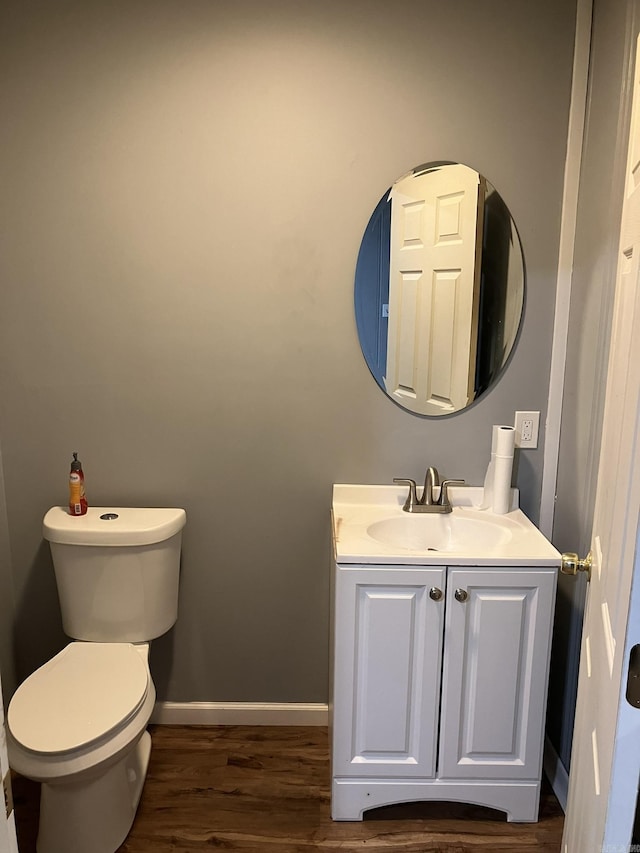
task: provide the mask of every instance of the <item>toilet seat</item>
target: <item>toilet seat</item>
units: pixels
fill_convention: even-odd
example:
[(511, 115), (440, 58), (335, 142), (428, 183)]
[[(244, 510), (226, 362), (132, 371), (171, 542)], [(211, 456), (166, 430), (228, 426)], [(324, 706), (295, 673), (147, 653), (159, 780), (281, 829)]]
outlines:
[(18, 689), (11, 700), (7, 715), (8, 728), (16, 742), (29, 751), (53, 756), (88, 747), (126, 725), (144, 703), (149, 689), (150, 677), (147, 661), (132, 644), (73, 642), (30, 676)]

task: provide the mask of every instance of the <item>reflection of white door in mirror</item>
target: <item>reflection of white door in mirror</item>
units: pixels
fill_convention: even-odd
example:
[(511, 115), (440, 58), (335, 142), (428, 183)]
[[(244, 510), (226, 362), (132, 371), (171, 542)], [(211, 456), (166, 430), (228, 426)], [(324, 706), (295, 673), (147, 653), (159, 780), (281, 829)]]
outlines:
[(427, 163), (413, 169), (386, 191), (371, 215), (363, 236), (356, 266), (354, 297), (356, 321), (363, 356), (378, 386), (403, 409), (428, 417), (446, 415), (462, 410), (490, 390), (505, 367), (514, 348), (523, 312), (525, 279), (522, 249), (516, 226), (502, 197), (485, 177), (464, 165), (444, 161)]
[(390, 192), (391, 224), (389, 289), (389, 326), (385, 385), (388, 394), (400, 404), (422, 414), (446, 414), (464, 408), (473, 399), (476, 364), (478, 307), (480, 295), (480, 265), (475, 263), (481, 252), (486, 184), (478, 172), (457, 163), (446, 168), (409, 174), (395, 183)]

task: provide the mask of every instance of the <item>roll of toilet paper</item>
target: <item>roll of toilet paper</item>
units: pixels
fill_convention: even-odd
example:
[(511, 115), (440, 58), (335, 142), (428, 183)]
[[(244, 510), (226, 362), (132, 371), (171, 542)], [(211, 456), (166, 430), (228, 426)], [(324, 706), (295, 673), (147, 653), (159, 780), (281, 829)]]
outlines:
[(492, 496), (491, 507), (496, 514), (503, 514), (509, 512), (511, 505), (511, 484), (515, 443), (515, 428), (511, 426), (499, 425), (493, 427), (492, 442), (492, 447), (494, 442), (496, 449), (489, 467), (493, 467), (492, 486)]
[(496, 456), (507, 456), (514, 457), (515, 437), (516, 431), (514, 426), (498, 425), (493, 427), (492, 438), (492, 450), (495, 443), (495, 451)]
[[(494, 487), (497, 455), (503, 456), (513, 456), (513, 450), (515, 443), (515, 428), (504, 425), (493, 425), (492, 430), (491, 453), (490, 461), (485, 476), (482, 502), (480, 508), (483, 509), (492, 509), (494, 502)], [(501, 478), (504, 474), (501, 470)]]

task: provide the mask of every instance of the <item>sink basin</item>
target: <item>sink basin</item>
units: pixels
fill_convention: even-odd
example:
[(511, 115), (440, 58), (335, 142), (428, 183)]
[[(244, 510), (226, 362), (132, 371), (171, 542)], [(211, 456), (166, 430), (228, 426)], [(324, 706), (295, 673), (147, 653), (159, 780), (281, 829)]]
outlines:
[(407, 490), (405, 486), (351, 485), (336, 485), (333, 490), (332, 515), (335, 558), (338, 563), (380, 566), (389, 565), (406, 566), (439, 565), (504, 566), (559, 565), (560, 554), (518, 507), (518, 492), (512, 489), (511, 511), (497, 515), (488, 509), (482, 509), (483, 491), (480, 487), (451, 487), (449, 492), (453, 509), (452, 513), (408, 513), (403, 510)]
[(367, 534), (382, 544), (405, 550), (459, 552), (478, 552), (503, 545), (511, 539), (512, 533), (508, 525), (485, 518), (474, 519), (452, 513), (444, 515), (405, 514), (404, 516), (384, 519), (374, 522), (367, 527)]

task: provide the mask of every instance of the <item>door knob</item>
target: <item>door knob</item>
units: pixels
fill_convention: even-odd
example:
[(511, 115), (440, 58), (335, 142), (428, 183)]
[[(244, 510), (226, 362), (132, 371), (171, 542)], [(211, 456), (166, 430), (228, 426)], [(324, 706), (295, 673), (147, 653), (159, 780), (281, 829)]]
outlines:
[(439, 601), (443, 595), (442, 591), (436, 587), (432, 587), (429, 592), (430, 598), (435, 601)]
[(454, 596), (457, 601), (462, 603), (468, 600), (468, 592), (461, 588), (457, 588), (454, 593)]
[(580, 559), (577, 553), (570, 552), (566, 552), (561, 555), (561, 573), (575, 576), (579, 572), (585, 572), (587, 577), (587, 582), (591, 580), (592, 557), (591, 550), (584, 559)]

